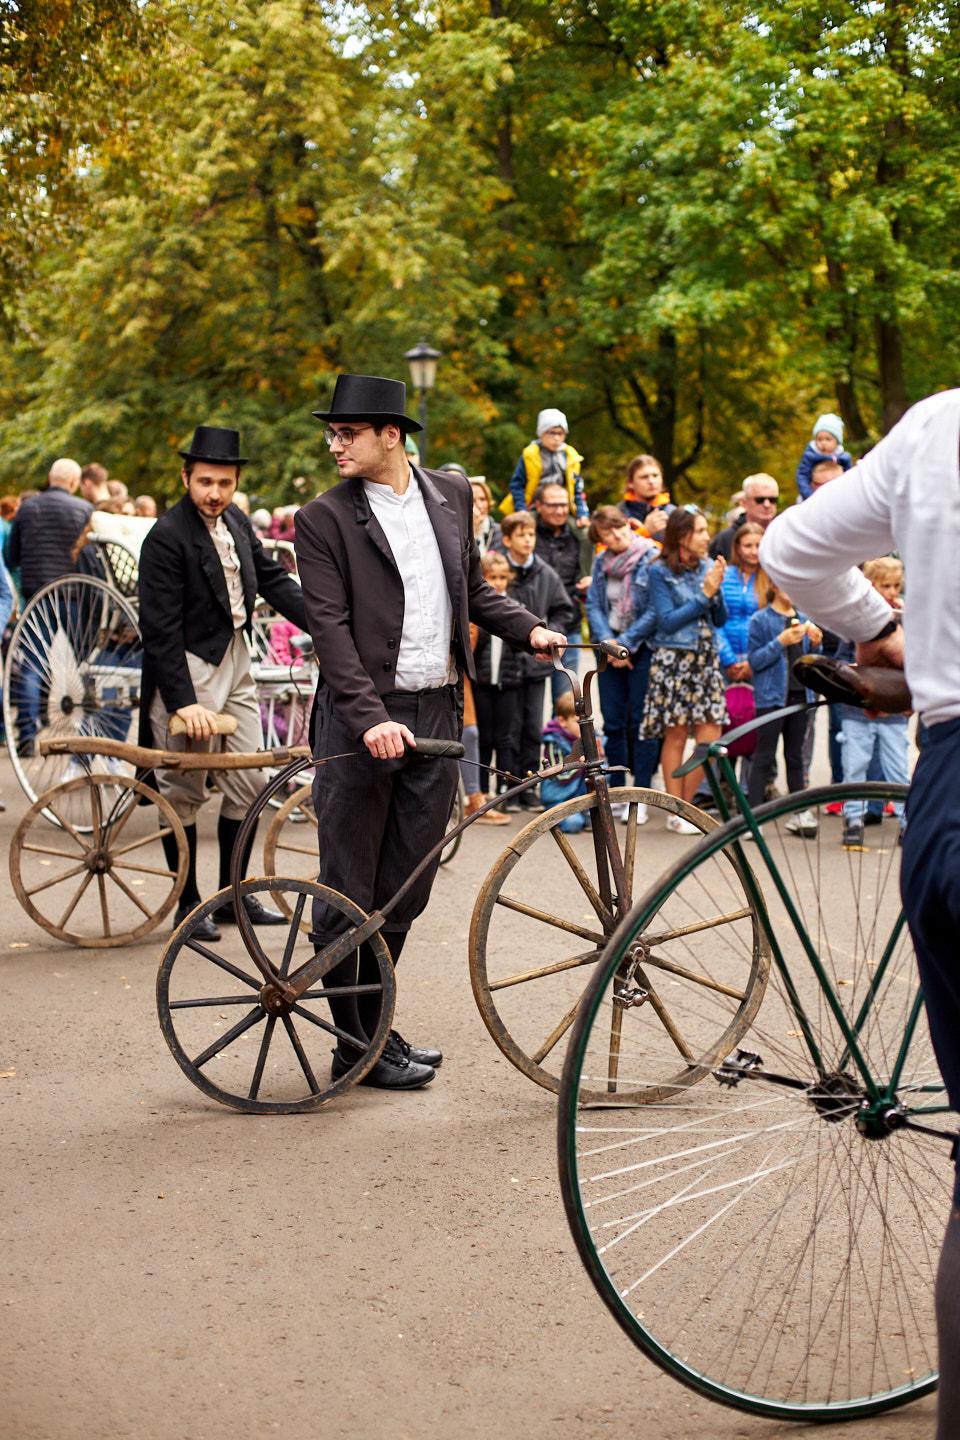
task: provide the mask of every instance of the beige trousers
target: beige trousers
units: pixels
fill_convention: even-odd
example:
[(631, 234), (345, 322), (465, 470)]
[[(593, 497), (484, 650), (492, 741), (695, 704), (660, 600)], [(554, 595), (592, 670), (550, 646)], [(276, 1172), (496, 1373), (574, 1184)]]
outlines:
[[(214, 666), (187, 651), (186, 658), (198, 703), (215, 712), (229, 714), (237, 719), (237, 729), (234, 734), (205, 741), (190, 741), (184, 736), (171, 737), (167, 730), (168, 715), (159, 691), (153, 697), (150, 714), (154, 746), (172, 751), (219, 751), (225, 740), (225, 749), (234, 752), (249, 752), (263, 749), (263, 739), (260, 712), (248, 654), (242, 631), (238, 630), (219, 665)], [(193, 824), (200, 806), (208, 799), (207, 770), (183, 772), (168, 769), (157, 771), (158, 790), (169, 800), (183, 824)], [(225, 819), (242, 820), (264, 786), (267, 780), (263, 769), (213, 771), (214, 781), (222, 796), (221, 814)]]

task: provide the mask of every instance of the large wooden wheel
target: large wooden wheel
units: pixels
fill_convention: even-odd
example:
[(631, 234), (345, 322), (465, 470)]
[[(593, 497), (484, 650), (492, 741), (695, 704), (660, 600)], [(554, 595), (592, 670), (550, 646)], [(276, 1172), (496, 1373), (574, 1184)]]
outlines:
[[(601, 901), (591, 825), (577, 833), (564, 833), (560, 822), (596, 814), (597, 798), (593, 793), (566, 802), (537, 817), (515, 835), (482, 885), (471, 919), (469, 961), (473, 992), (484, 1023), (503, 1054), (535, 1083), (557, 1093), (568, 1037), (588, 984), (619, 918), (659, 874), (717, 824), (702, 811), (660, 791), (622, 787), (611, 792), (612, 801), (628, 805), (628, 822), (616, 826), (628, 891), (611, 909)], [(666, 1090), (675, 1089), (708, 1052), (718, 1060), (730, 1052), (760, 1006), (769, 966), (769, 950), (739, 878), (730, 865), (731, 890), (721, 910), (705, 895), (699, 911), (690, 910), (681, 918), (661, 916), (641, 942), (646, 948), (624, 985), (624, 1004), (647, 1004), (662, 1030), (666, 1048), (659, 1058)], [(709, 964), (703, 964), (701, 944), (694, 964), (688, 936), (711, 930), (716, 937)], [(684, 838), (664, 827), (672, 813), (695, 825), (697, 833)], [(727, 942), (735, 921), (746, 918), (752, 942), (744, 949), (741, 924), (735, 948)], [(638, 825), (639, 806), (646, 806), (647, 823)], [(656, 1098), (648, 1082), (642, 1099)]]
[[(18, 900), (30, 918), (53, 937), (83, 948), (117, 947), (131, 943), (153, 930), (173, 908), (183, 888), (187, 867), (187, 846), (182, 824), (168, 801), (143, 783), (128, 776), (94, 773), (63, 782), (38, 798), (20, 821), (12, 840), (9, 857), (11, 883)], [(176, 839), (178, 859), (176, 871), (170, 868), (161, 841), (171, 833)], [(51, 832), (49, 819), (53, 818), (60, 828)]]
[[(395, 1000), (394, 972), (390, 952), (379, 931), (368, 940), (378, 964), (378, 982), (339, 988), (339, 998), (378, 992), (381, 999), (380, 1023), (366, 1050), (357, 1049), (355, 1039), (335, 1025), (321, 978), (293, 1004), (287, 1004), (270, 982), (283, 982), (317, 954), (307, 932), (313, 900), (319, 899), (357, 926), (368, 918), (347, 896), (308, 881), (272, 877), (243, 881), (241, 895), (284, 894), (289, 910), (289, 925), (259, 929), (256, 936), (268, 959), (269, 977), (261, 973), (247, 953), (236, 926), (223, 927), (222, 941), (213, 948), (196, 939), (197, 924), (232, 899), (227, 887), (196, 908), (172, 936), (161, 960), (157, 983), (158, 1012), (163, 1035), (182, 1072), (201, 1092), (225, 1105), (249, 1113), (288, 1114), (314, 1110), (354, 1087), (377, 1062), (392, 1023)], [(338, 1040), (351, 1047), (357, 1062), (336, 1081), (330, 1077), (330, 1051)]]

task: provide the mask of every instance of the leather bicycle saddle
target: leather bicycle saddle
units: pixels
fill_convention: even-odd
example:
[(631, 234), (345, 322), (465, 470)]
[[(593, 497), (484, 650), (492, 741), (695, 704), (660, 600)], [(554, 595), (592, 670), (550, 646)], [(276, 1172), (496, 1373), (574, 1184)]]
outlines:
[(913, 709), (913, 702), (903, 671), (879, 666), (855, 666), (819, 655), (812, 654), (800, 657), (793, 665), (793, 674), (806, 687), (823, 696), (831, 703), (842, 703), (885, 714), (907, 713)]

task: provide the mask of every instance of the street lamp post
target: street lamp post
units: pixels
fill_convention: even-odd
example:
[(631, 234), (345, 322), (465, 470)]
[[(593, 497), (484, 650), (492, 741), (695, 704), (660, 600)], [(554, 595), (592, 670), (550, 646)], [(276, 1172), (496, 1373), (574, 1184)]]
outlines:
[(413, 385), (419, 396), (420, 421), (423, 428), (418, 443), (421, 463), (427, 465), (427, 394), (435, 385), (437, 365), (442, 353), (421, 339), (414, 347), (405, 353), (404, 358), (408, 363)]

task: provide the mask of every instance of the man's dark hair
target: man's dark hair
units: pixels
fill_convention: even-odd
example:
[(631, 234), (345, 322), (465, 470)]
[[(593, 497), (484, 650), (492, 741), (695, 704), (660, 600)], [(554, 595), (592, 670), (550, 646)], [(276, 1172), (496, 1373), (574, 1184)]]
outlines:
[[(184, 472), (188, 480), (191, 476), (194, 468), (197, 463), (220, 463), (218, 462), (200, 462), (194, 459), (186, 459), (183, 463)], [(234, 467), (236, 471), (237, 481), (239, 482), (242, 466), (238, 464)]]
[(93, 462), (82, 467), (81, 471), (80, 480), (81, 485), (85, 481), (92, 481), (95, 485), (100, 485), (106, 482), (109, 477), (109, 473), (103, 465)]
[(566, 487), (563, 482), (555, 479), (551, 479), (543, 482), (538, 485), (533, 497), (533, 504), (539, 504), (543, 499), (545, 491), (550, 488), (555, 488), (560, 489), (563, 493), (569, 505), (569, 495)]

